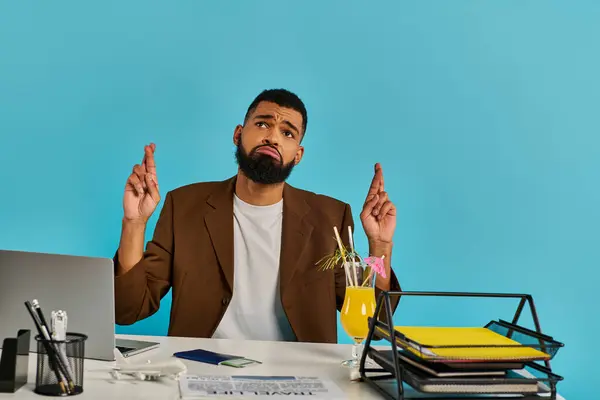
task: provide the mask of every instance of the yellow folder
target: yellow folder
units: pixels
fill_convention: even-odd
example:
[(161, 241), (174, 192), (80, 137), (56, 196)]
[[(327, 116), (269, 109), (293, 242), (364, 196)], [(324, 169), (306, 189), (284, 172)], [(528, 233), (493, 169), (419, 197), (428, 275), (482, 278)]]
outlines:
[[(404, 343), (399, 343), (405, 348), (422, 358), (434, 360), (445, 359), (457, 361), (522, 361), (545, 360), (550, 359), (549, 355), (532, 347), (526, 346), (484, 327), (439, 327), (395, 326), (396, 331), (401, 333), (409, 339), (422, 346), (408, 346)], [(471, 347), (449, 348), (426, 348), (430, 346), (507, 346), (505, 347)]]

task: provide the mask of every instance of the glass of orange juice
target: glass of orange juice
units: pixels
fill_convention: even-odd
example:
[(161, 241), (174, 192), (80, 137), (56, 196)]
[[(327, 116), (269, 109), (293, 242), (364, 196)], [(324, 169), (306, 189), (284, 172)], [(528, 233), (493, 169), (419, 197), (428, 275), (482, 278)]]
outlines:
[(373, 316), (376, 308), (375, 289), (375, 273), (370, 273), (371, 267), (364, 268), (364, 266), (357, 263), (353, 266), (349, 263), (346, 268), (347, 272), (347, 282), (344, 301), (341, 312), (341, 324), (346, 333), (353, 339), (354, 343), (352, 350), (352, 358), (343, 362), (342, 365), (352, 368), (358, 368), (360, 360), (362, 342), (366, 339), (369, 331), (369, 325), (368, 318)]

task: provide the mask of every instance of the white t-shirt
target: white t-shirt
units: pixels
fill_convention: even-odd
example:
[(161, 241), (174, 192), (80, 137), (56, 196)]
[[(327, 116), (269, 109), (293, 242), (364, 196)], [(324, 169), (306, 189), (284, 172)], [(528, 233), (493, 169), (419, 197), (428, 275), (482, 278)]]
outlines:
[(234, 194), (234, 281), (233, 296), (223, 318), (212, 338), (242, 339), (276, 341), (295, 341), (296, 339), (282, 307), (279, 286), (279, 272), (283, 211), (283, 200), (271, 206), (257, 206), (245, 203)]

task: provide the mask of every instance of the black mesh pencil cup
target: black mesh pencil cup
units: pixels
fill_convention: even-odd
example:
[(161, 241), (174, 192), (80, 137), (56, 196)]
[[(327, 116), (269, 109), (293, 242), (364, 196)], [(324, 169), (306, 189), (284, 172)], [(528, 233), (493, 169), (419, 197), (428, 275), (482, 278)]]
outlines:
[(87, 336), (83, 334), (73, 333), (67, 333), (66, 340), (62, 341), (54, 340), (46, 341), (38, 335), (35, 337), (37, 344), (37, 362), (35, 392), (40, 395), (53, 396), (67, 396), (81, 394), (83, 390), (85, 343)]

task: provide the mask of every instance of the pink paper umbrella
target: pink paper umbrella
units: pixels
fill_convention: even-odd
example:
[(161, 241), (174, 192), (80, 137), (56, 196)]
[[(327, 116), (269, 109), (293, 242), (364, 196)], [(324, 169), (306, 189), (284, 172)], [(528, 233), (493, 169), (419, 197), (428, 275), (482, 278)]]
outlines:
[(364, 260), (367, 265), (371, 267), (373, 271), (385, 278), (387, 278), (384, 264), (383, 257), (378, 257), (370, 256), (372, 257), (368, 257)]

